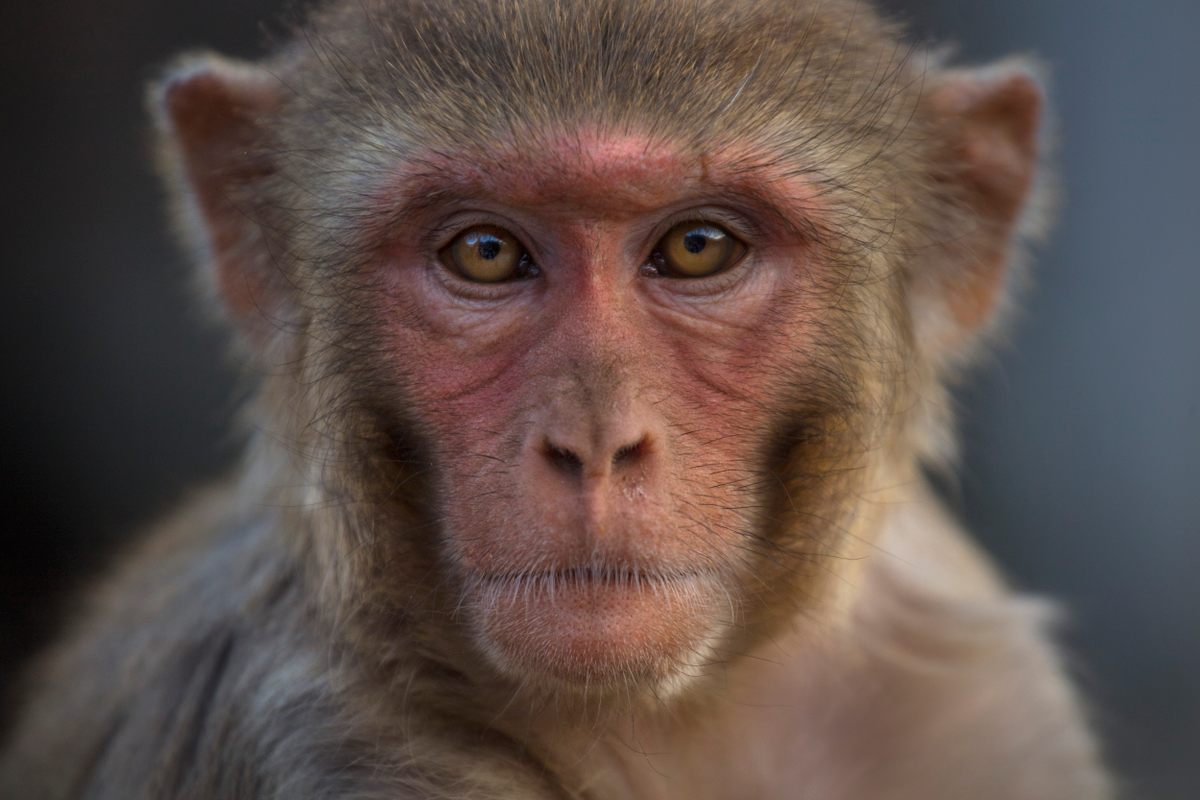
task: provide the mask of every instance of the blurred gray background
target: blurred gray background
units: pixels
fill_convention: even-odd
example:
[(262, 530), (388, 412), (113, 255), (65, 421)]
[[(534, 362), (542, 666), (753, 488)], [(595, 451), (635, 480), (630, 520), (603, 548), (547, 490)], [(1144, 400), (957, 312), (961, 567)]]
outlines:
[[(1200, 199), (1200, 3), (1195, 0), (986, 0), (886, 0), (917, 34), (959, 43), (962, 60), (981, 61), (1016, 52), (1035, 53), (1050, 66), (1060, 131), (1065, 201), (1053, 241), (1039, 253), (1037, 278), (1011, 339), (961, 395), (966, 443), (963, 477), (947, 492), (1019, 587), (1060, 598), (1072, 614), (1065, 636), (1100, 717), (1113, 758), (1137, 798), (1200, 798)], [(3, 266), (8, 288), (0, 299), (4, 381), (0, 409), (3, 527), (0, 531), (0, 677), (7, 685), (15, 665), (51, 630), (66, 591), (99, 567), (121, 538), (227, 464), (238, 448), (226, 432), (234, 405), (220, 337), (191, 306), (185, 265), (167, 235), (150, 161), (140, 88), (158, 66), (180, 49), (207, 45), (243, 57), (261, 53), (264, 28), (287, 4), (278, 0), (59, 0), (7, 8), (0, 52)]]

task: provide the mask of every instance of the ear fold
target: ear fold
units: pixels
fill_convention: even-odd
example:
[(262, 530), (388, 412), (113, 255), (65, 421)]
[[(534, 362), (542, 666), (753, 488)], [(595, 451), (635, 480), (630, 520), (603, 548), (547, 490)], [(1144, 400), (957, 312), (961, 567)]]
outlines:
[(270, 250), (264, 230), (262, 187), (275, 174), (269, 125), (264, 124), (279, 108), (281, 91), (279, 81), (259, 67), (208, 55), (186, 59), (151, 91), (151, 104), (159, 127), (162, 161), (183, 227), (208, 265), (208, 275), (226, 310), (252, 341), (260, 339), (276, 324), (284, 294), (270, 258)]
[[(1031, 67), (1017, 62), (1009, 62), (978, 70), (948, 70), (937, 74), (923, 99), (941, 150), (938, 180), (946, 182), (945, 191), (965, 219), (956, 219), (947, 229), (950, 235), (942, 244), (946, 251), (946, 263), (931, 276), (930, 285), (917, 289), (932, 293), (943, 323), (934, 335), (951, 352), (964, 350), (977, 333), (991, 321), (1004, 298), (1010, 263), (1017, 255), (1038, 168), (1042, 91)], [(917, 309), (920, 315), (931, 309)]]

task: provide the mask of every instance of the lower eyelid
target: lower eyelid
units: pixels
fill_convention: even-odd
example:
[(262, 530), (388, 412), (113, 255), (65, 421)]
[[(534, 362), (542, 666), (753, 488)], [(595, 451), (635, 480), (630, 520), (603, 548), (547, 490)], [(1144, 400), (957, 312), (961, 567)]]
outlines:
[(752, 257), (747, 247), (747, 252), (732, 265), (714, 274), (699, 278), (683, 278), (667, 276), (660, 280), (668, 284), (667, 289), (675, 295), (697, 297), (715, 297), (752, 278), (749, 272), (755, 268), (750, 262)]

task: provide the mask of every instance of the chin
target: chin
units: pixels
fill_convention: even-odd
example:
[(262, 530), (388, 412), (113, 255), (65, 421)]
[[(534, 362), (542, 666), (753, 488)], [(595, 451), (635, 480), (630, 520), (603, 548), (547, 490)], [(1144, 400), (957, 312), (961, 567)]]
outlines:
[(655, 690), (677, 685), (702, 672), (714, 639), (723, 622), (717, 610), (729, 607), (717, 577), (698, 572), (666, 576), (582, 569), (553, 572), (477, 577), (466, 592), (478, 643), (500, 672), (522, 683), (534, 677), (561, 690), (587, 692)]

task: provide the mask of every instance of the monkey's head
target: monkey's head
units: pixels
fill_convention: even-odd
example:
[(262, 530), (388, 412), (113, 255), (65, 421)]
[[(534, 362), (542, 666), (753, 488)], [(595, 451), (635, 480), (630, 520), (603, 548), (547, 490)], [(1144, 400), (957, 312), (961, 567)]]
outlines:
[(912, 480), (916, 458), (931, 454), (941, 382), (993, 316), (1034, 172), (1039, 93), (1025, 70), (1013, 64), (979, 72), (947, 71), (935, 59), (898, 43), (896, 30), (855, 3), (600, 0), (584, 4), (357, 0), (320, 10), (281, 54), (259, 66), (204, 55), (185, 60), (157, 90), (168, 170), (214, 286), (263, 378), (257, 421), (292, 472), (271, 475), (297, 492), (297, 542), (336, 616), (369, 619), (376, 641), (403, 625), (431, 632), (422, 642), (457, 641), (456, 668), (576, 688), (661, 687), (746, 647), (801, 610), (818, 619), (853, 597), (853, 568), (874, 537), (873, 518), (890, 482)]

